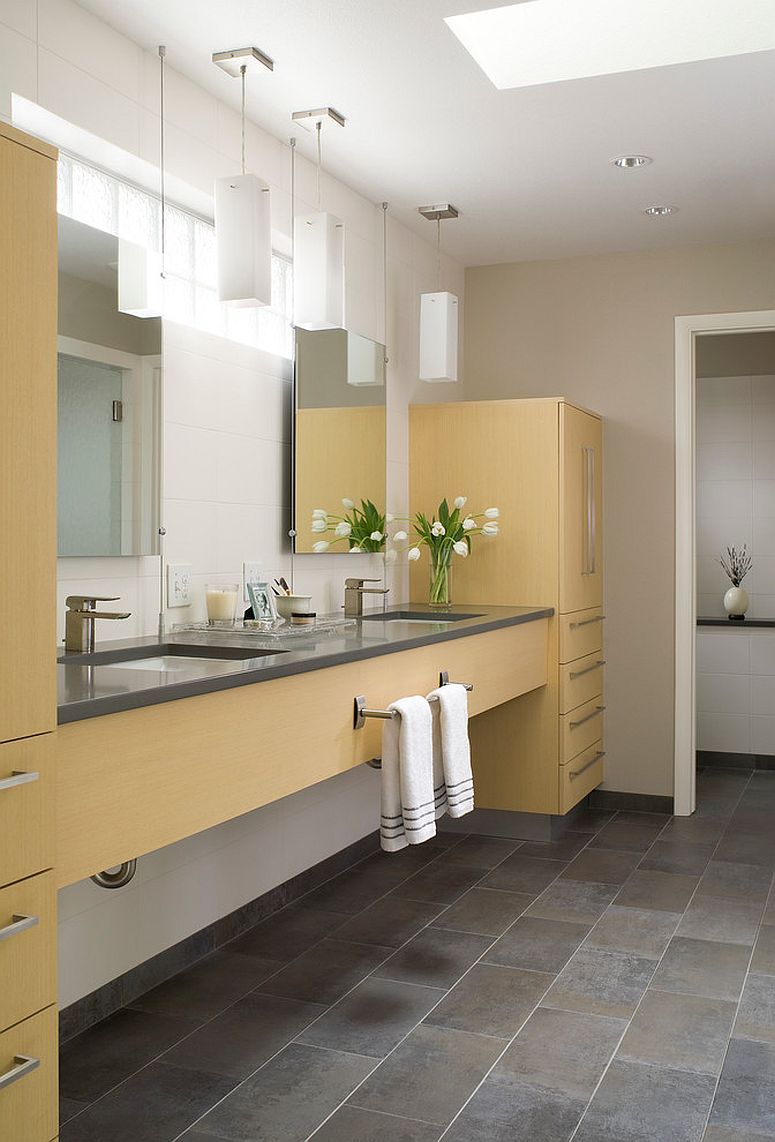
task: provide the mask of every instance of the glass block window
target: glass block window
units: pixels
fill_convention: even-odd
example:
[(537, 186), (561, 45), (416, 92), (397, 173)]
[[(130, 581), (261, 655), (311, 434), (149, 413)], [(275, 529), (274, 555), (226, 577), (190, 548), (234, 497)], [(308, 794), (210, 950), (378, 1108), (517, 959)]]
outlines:
[[(255, 346), (265, 351), (288, 358), (292, 357), (292, 269), (290, 260), (276, 253), (272, 255), (272, 305), (267, 307), (237, 308), (218, 303), (216, 292), (216, 254), (214, 225), (168, 202), (165, 214), (165, 292), (164, 315), (174, 321)], [(58, 167), (58, 212), (153, 250), (160, 250), (160, 201), (156, 195), (61, 152)]]

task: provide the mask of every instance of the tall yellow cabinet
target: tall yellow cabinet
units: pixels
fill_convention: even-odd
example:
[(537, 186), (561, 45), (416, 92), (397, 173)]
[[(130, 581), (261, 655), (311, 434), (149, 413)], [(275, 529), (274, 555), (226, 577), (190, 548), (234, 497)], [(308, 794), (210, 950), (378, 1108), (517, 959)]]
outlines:
[(56, 476), (56, 150), (0, 122), (0, 542), (0, 1138), (9, 1142), (50, 1142), (57, 1134), (57, 1038), (52, 747), (56, 728), (55, 670)]
[[(475, 718), (471, 724), (477, 807), (563, 815), (603, 780), (602, 435), (601, 417), (558, 397), (544, 399), (468, 402), (415, 406), (410, 409), (410, 511), (432, 512), (442, 497), (467, 496), (469, 509), (499, 506), (501, 531), (497, 539), (478, 538), (471, 558), (454, 560), (451, 587), (455, 604), (552, 605), (557, 613), (550, 625), (548, 685)], [(412, 564), (411, 598), (427, 599), (427, 561)]]

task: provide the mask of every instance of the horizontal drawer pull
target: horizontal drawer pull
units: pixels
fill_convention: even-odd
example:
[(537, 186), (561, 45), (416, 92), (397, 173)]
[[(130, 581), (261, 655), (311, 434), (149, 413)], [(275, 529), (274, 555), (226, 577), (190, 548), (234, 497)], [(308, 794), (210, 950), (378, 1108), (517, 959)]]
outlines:
[(569, 723), (569, 728), (572, 730), (581, 726), (593, 719), (605, 710), (605, 706), (597, 706), (594, 711), (577, 721)]
[(604, 615), (600, 615), (595, 617), (580, 621), (572, 622), (569, 625), (569, 629), (573, 630), (582, 627), (603, 621), (607, 617)]
[(11, 788), (39, 780), (39, 773), (32, 771), (14, 771), (10, 777), (0, 779), (0, 790)]
[(599, 660), (594, 664), (582, 670), (569, 672), (569, 679), (572, 680), (585, 675), (601, 668), (606, 665), (606, 660)]
[(574, 781), (580, 776), (593, 766), (601, 759), (605, 756), (605, 751), (598, 751), (591, 760), (579, 769), (569, 773), (569, 780)]
[(39, 917), (35, 916), (14, 915), (12, 923), (4, 927), (0, 928), (0, 941), (10, 938), (39, 924)]
[(29, 1056), (16, 1055), (14, 1058), (14, 1065), (6, 1072), (0, 1076), (0, 1091), (10, 1086), (30, 1073), (35, 1070), (40, 1066), (40, 1060)]

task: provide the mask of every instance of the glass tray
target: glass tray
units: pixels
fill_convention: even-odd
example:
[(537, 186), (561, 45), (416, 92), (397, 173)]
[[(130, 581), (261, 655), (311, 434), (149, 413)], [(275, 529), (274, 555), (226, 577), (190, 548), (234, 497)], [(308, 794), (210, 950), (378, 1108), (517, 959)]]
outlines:
[(272, 639), (280, 640), (297, 638), (306, 636), (336, 633), (340, 632), (345, 628), (355, 626), (355, 619), (334, 617), (320, 619), (313, 625), (293, 625), (281, 619), (275, 624), (257, 620), (218, 621), (177, 624), (173, 626), (173, 632), (227, 633), (231, 636), (248, 637), (261, 640)]

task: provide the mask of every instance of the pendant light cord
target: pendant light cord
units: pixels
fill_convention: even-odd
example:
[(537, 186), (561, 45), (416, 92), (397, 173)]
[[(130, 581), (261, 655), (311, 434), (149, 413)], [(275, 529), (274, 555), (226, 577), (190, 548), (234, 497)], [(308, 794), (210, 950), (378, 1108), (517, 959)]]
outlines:
[(316, 124), (317, 148), (317, 180), (316, 184), (317, 196), (317, 210), (319, 214), (321, 210), (321, 177), (322, 155), (322, 123), (319, 119)]
[(383, 359), (385, 367), (389, 364), (389, 359), (387, 350), (388, 332), (388, 270), (387, 247), (387, 221), (388, 201), (382, 201), (383, 221), (383, 286), (384, 328), (383, 332), (384, 340), (384, 344)]
[(165, 260), (166, 248), (165, 218), (166, 208), (165, 159), (165, 69), (166, 49), (165, 45), (158, 45), (158, 52), (160, 63), (160, 186), (161, 208), (160, 231), (161, 255), (161, 278), (165, 279), (166, 264)]
[(439, 216), (436, 218), (437, 228), (437, 241), (436, 245), (437, 261), (437, 292), (440, 292), (441, 284), (441, 264), (440, 241), (440, 224), (441, 220)]
[(240, 66), (241, 86), (241, 160), (242, 174), (246, 174), (246, 76), (247, 68), (244, 64)]

